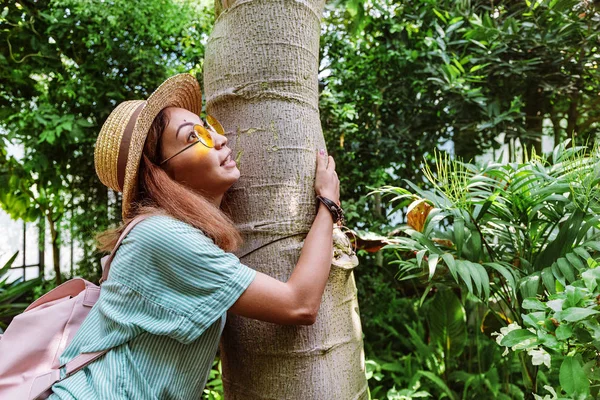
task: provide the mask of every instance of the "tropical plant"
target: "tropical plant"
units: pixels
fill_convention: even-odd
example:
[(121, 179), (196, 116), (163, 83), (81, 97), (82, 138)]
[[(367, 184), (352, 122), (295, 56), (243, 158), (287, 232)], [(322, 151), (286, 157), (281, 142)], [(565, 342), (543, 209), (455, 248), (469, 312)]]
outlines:
[[(568, 141), (556, 147), (550, 157), (537, 156), (534, 151), (525, 163), (492, 163), (482, 166), (463, 163), (442, 155), (437, 155), (435, 167), (426, 166), (424, 172), (432, 188), (427, 190), (407, 181), (412, 191), (395, 187), (384, 187), (378, 192), (391, 196), (396, 211), (407, 207), (407, 225), (399, 228), (402, 235), (388, 239), (394, 243), (383, 248), (396, 252), (399, 279), (419, 278), (429, 283), (422, 295), (423, 300), (432, 288), (440, 284), (460, 288), (477, 297), (488, 307), (482, 322), (483, 327), (499, 323), (506, 325), (515, 322), (523, 327), (522, 311), (529, 303), (524, 301), (546, 292), (549, 296), (577, 280), (577, 274), (587, 271), (587, 260), (598, 251), (600, 196), (600, 153), (597, 148), (589, 150), (584, 147), (570, 147)], [(536, 393), (538, 368), (521, 355), (525, 388)]]
[(28, 304), (20, 301), (33, 290), (33, 288), (41, 282), (41, 277), (25, 281), (21, 278), (9, 282), (9, 273), (12, 265), (18, 254), (18, 251), (8, 260), (0, 270), (0, 334), (7, 327), (10, 318), (24, 311)]
[[(507, 399), (524, 398), (523, 389), (519, 386), (520, 370), (512, 368), (512, 362), (502, 357), (502, 349), (481, 330), (485, 306), (473, 296), (463, 294), (459, 298), (457, 289), (451, 290), (439, 284), (430, 294), (422, 306), (418, 296), (402, 298), (397, 293), (386, 308), (381, 305), (387, 302), (379, 300), (381, 313), (371, 322), (377, 325), (383, 344), (377, 341), (368, 325), (365, 329), (369, 359), (366, 365), (372, 399), (406, 399), (424, 397), (458, 399)], [(367, 324), (371, 323), (370, 319), (364, 318)]]
[(505, 331), (498, 334), (497, 341), (501, 345), (519, 352), (525, 352), (532, 357), (532, 365), (545, 365), (548, 369), (546, 375), (555, 396), (564, 395), (577, 399), (585, 399), (592, 395), (597, 399), (600, 382), (600, 374), (598, 358), (598, 352), (600, 348), (600, 324), (598, 319), (600, 295), (600, 268), (596, 259), (588, 258), (587, 267), (576, 271), (577, 279), (565, 287), (560, 281), (555, 280), (556, 293), (524, 299), (521, 307), (526, 310), (523, 315), (523, 328), (514, 322)]

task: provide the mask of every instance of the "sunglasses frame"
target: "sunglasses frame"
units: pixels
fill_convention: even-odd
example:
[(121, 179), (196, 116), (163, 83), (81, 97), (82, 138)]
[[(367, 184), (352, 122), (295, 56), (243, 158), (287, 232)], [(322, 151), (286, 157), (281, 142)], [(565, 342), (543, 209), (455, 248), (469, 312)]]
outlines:
[[(208, 115), (205, 121), (206, 125), (212, 129), (216, 134), (224, 135), (223, 129), (220, 123), (212, 116)], [(161, 166), (174, 157), (180, 154), (191, 147), (199, 143), (210, 149), (215, 147), (214, 146), (210, 146), (202, 141), (199, 136), (198, 137), (197, 141), (186, 146), (182, 149), (166, 159), (160, 162), (158, 166)], [(200, 124), (194, 124), (193, 129), (197, 136), (196, 126), (198, 126), (203, 129), (210, 133), (206, 127)], [(213, 123), (215, 126), (217, 127), (213, 127)], [(211, 120), (212, 124), (209, 122)]]

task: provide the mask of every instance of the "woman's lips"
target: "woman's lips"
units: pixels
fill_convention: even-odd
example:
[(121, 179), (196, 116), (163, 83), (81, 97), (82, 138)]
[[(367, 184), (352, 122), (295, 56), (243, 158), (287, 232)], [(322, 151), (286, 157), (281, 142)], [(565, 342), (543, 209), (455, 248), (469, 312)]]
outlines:
[(221, 166), (228, 168), (235, 167), (236, 165), (235, 159), (234, 161), (232, 157), (232, 152), (230, 152), (226, 157), (221, 164)]
[(224, 164), (223, 163), (223, 167), (227, 168), (231, 168), (236, 166), (236, 164), (235, 160), (232, 159), (229, 161)]

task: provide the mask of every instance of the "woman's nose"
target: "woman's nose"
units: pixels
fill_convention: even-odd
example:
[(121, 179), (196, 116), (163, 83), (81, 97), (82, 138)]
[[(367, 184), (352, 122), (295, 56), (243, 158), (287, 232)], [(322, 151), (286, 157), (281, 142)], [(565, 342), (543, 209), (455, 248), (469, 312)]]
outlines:
[(223, 135), (217, 133), (211, 132), (215, 145), (216, 148), (219, 149), (226, 145), (228, 141), (227, 137)]

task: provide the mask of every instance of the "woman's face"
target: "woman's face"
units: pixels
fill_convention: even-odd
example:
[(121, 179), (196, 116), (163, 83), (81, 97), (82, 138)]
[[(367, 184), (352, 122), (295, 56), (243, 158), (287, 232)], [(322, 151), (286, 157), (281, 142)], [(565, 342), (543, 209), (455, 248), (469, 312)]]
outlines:
[(181, 108), (170, 107), (165, 110), (169, 122), (161, 136), (162, 160), (167, 159), (195, 141), (193, 125), (198, 124), (205, 126), (213, 138), (214, 148), (209, 148), (201, 143), (197, 143), (169, 160), (162, 166), (174, 180), (210, 198), (220, 199), (227, 189), (239, 179), (240, 173), (233, 158), (231, 149), (226, 146), (228, 138), (219, 134), (204, 124), (200, 117), (189, 111)]

